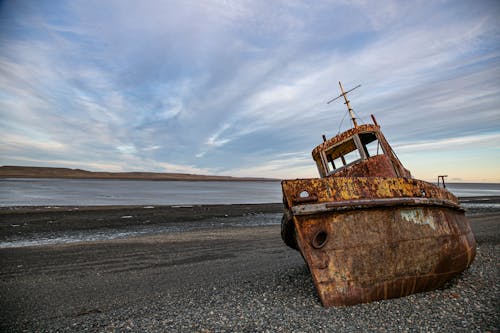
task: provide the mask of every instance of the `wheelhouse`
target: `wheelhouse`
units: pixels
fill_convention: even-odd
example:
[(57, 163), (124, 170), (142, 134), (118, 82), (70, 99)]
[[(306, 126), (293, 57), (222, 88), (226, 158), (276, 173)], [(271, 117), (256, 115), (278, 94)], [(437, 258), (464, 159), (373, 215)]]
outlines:
[(321, 177), (334, 176), (348, 176), (369, 177), (373, 176), (400, 177), (410, 177), (409, 172), (402, 165), (382, 134), (378, 125), (369, 124), (358, 126), (338, 135), (331, 139), (324, 142), (315, 148), (312, 153), (314, 159)]

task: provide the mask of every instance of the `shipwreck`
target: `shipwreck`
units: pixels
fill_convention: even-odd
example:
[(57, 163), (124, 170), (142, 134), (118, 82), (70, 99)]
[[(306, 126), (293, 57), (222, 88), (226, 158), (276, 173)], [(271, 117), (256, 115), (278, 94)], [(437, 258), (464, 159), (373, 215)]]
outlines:
[(444, 188), (412, 177), (410, 171), (405, 168), (384, 136), (374, 116), (371, 124), (358, 124), (346, 94), (360, 86), (345, 92), (340, 82), (341, 95), (330, 101), (343, 97), (353, 124), (352, 128), (329, 139), (323, 136), (323, 142), (313, 149), (312, 156), (321, 178), (286, 180), (281, 182), (285, 209), (281, 229), (282, 240), (290, 247), (300, 251), (309, 269), (320, 300), (325, 307), (349, 305), (405, 296), (438, 288), (470, 266), (476, 254), (475, 239), (458, 199)]

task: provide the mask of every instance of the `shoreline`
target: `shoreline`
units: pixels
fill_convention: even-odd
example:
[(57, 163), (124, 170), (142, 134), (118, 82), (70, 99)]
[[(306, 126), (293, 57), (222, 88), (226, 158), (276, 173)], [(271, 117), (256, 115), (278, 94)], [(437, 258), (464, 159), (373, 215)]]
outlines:
[(162, 206), (104, 206), (30, 207), (11, 207), (0, 210), (0, 248), (10, 248), (30, 246), (41, 246), (70, 243), (85, 242), (96, 240), (103, 241), (144, 236), (154, 234), (174, 233), (178, 234), (190, 230), (207, 230), (219, 228), (238, 227), (253, 227), (279, 224), (283, 210), (283, 204), (237, 204), (235, 205), (184, 205)]
[[(316, 332), (457, 331), (498, 331), (500, 324), (498, 315), (500, 252), (500, 207), (488, 210), (481, 206), (467, 212), (477, 243), (477, 254), (472, 266), (440, 289), (399, 298), (347, 307), (322, 308), (306, 265), (299, 252), (286, 247), (281, 239), (279, 222), (283, 208), (282, 204), (255, 204), (251, 205), (165, 206), (150, 208), (143, 206), (36, 208), (0, 211), (0, 235), (4, 236), (20, 228), (22, 233), (107, 231), (115, 229), (130, 230), (140, 225), (177, 226), (179, 231), (148, 234), (127, 238), (0, 249), (0, 331), (11, 332), (39, 331), (44, 332), (64, 331), (69, 332), (95, 331), (102, 332), (155, 332), (162, 331), (185, 332), (287, 332), (291, 331)], [(267, 222), (274, 216), (278, 219), (269, 225), (245, 226), (248, 221)], [(487, 199), (496, 206), (500, 197)], [(12, 218), (19, 222), (19, 227), (12, 227)], [(229, 221), (240, 221), (240, 226), (232, 226)], [(185, 229), (194, 225), (203, 229)], [(481, 197), (473, 202), (484, 202)]]
[[(151, 206), (156, 208), (169, 207), (179, 207), (183, 208), (200, 207), (211, 207), (252, 206), (257, 205), (272, 206), (282, 206), (282, 203), (272, 202), (266, 202), (262, 203), (231, 203), (225, 204), (221, 203), (215, 204), (166, 204), (154, 205), (156, 204), (148, 205), (142, 204), (108, 205), (102, 204), (104, 205), (20, 205), (0, 206), (0, 217), (7, 212), (30, 212), (34, 211), (41, 212), (46, 211), (77, 210), (83, 211), (90, 210), (100, 210), (129, 209), (127, 208), (135, 209), (147, 207)], [(458, 197), (461, 204), (468, 203), (487, 203), (500, 204), (500, 196), (494, 195), (490, 195), (488, 196), (462, 196)]]
[[(132, 237), (141, 237), (153, 234), (176, 233), (192, 230), (207, 230), (219, 228), (240, 227), (255, 227), (271, 225), (280, 225), (284, 206), (280, 203), (271, 203), (267, 204), (236, 204), (214, 205), (161, 205), (157, 206), (131, 205), (96, 206), (24, 206), (0, 207), (0, 248), (31, 246), (40, 246), (91, 241), (96, 240), (102, 241)], [(461, 199), (462, 206), (466, 209), (466, 217), (497, 215), (500, 211), (500, 196), (488, 197), (465, 197)]]

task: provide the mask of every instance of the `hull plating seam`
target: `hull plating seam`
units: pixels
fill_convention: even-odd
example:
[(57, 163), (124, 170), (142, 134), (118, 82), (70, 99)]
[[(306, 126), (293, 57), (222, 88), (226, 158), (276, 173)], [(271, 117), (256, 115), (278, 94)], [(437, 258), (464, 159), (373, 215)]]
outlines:
[(451, 201), (443, 199), (421, 198), (410, 197), (406, 198), (393, 198), (375, 199), (353, 200), (312, 204), (298, 205), (291, 208), (293, 215), (308, 215), (332, 211), (340, 211), (373, 208), (397, 206), (419, 206), (423, 205), (428, 206), (438, 206), (451, 208), (462, 211), (464, 210), (457, 204)]

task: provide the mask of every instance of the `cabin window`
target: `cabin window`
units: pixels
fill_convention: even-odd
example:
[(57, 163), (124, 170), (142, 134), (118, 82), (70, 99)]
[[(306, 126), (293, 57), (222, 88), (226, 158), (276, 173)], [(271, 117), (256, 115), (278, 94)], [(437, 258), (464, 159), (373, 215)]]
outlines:
[(376, 136), (375, 133), (361, 133), (360, 135), (359, 133), (360, 140), (364, 148), (366, 155), (369, 157), (383, 154), (383, 151), (379, 141)]
[(344, 155), (344, 157), (346, 164), (347, 165), (356, 161), (360, 159), (360, 155), (358, 150), (357, 149)]
[(337, 169), (341, 168), (361, 159), (360, 154), (355, 143), (353, 139), (350, 139), (324, 152), (327, 162), (327, 168), (328, 173), (330, 173)]

